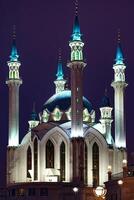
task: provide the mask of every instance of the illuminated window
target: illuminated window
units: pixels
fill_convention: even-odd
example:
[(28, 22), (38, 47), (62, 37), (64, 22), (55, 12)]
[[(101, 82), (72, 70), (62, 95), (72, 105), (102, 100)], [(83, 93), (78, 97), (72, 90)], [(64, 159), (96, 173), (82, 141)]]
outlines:
[(13, 78), (15, 79), (16, 78), (16, 74), (14, 70), (13, 72)]
[(83, 121), (87, 121), (86, 122), (90, 121), (90, 115), (87, 108), (83, 110)]
[(37, 138), (35, 138), (34, 143), (34, 180), (37, 180), (38, 178), (38, 143)]
[(69, 109), (66, 113), (68, 121), (69, 120), (71, 120), (71, 108), (69, 108)]
[(47, 122), (49, 118), (49, 115), (45, 109), (43, 112), (42, 118), (43, 122)]
[(9, 71), (9, 78), (12, 78), (12, 71)]
[(70, 60), (75, 60), (75, 51), (73, 49), (72, 53), (72, 57), (71, 55), (72, 59)]
[(46, 168), (54, 168), (54, 145), (53, 144), (49, 139), (46, 144)]
[(16, 73), (16, 77), (19, 78), (19, 74), (17, 70)]
[(77, 49), (76, 53), (75, 57), (76, 56), (75, 60), (79, 60), (79, 49), (78, 51)]
[(99, 148), (96, 142), (93, 144), (92, 152), (92, 156), (93, 166), (93, 187), (95, 187), (99, 185)]
[(31, 178), (31, 176), (29, 172), (30, 169), (31, 171), (32, 167), (32, 154), (30, 146), (29, 146), (27, 150), (27, 178)]
[(65, 144), (63, 141), (60, 146), (60, 172), (61, 178), (60, 176), (61, 181), (65, 181)]
[(87, 183), (87, 144), (85, 142), (85, 183)]
[(55, 108), (53, 113), (53, 117), (54, 121), (59, 121), (61, 119), (62, 115), (61, 111), (57, 108)]
[(80, 53), (80, 60), (83, 60), (83, 55), (81, 50)]

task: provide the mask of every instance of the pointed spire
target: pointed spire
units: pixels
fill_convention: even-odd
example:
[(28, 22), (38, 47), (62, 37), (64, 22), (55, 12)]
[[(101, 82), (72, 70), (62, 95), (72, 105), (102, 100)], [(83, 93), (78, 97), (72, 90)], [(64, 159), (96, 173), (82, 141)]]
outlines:
[(73, 41), (78, 40), (78, 41), (81, 40), (81, 35), (79, 22), (78, 15), (78, 0), (75, 0), (75, 17), (73, 29), (72, 39)]
[(35, 110), (35, 101), (33, 104), (33, 107), (31, 115), (30, 120), (34, 121), (37, 120), (37, 114)]
[(105, 89), (104, 96), (108, 96), (108, 92), (106, 87)]
[(61, 54), (61, 47), (59, 50), (59, 58), (58, 62), (57, 75), (56, 73), (57, 80), (63, 80), (64, 77), (62, 65)]
[(102, 98), (100, 107), (110, 107), (110, 100), (107, 93), (107, 88), (105, 88), (104, 96)]
[(18, 61), (19, 56), (17, 52), (16, 43), (16, 27), (17, 26), (13, 25), (13, 29), (12, 42), (12, 46), (11, 50), (10, 61)]
[(115, 58), (116, 64), (124, 64), (123, 60), (124, 62), (123, 54), (121, 46), (120, 32), (120, 30), (118, 30), (118, 41), (116, 53), (116, 60)]

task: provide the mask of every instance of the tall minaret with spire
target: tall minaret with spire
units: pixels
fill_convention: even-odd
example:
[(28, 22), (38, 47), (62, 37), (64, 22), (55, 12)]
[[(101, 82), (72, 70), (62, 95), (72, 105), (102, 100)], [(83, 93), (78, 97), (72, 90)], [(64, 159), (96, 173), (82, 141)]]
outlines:
[(58, 78), (54, 81), (56, 88), (56, 93), (58, 93), (64, 91), (65, 89), (66, 79), (65, 81), (63, 71), (62, 64), (61, 53), (61, 49), (59, 49), (59, 56), (58, 65), (56, 77)]
[(114, 80), (111, 85), (114, 89), (114, 106), (115, 120), (114, 118), (115, 124), (115, 143), (116, 147), (122, 148), (126, 148), (126, 135), (125, 128), (124, 111), (124, 91), (127, 85), (126, 81), (125, 80), (125, 71), (126, 67), (124, 63), (123, 53), (122, 51), (120, 39), (120, 32), (118, 32), (118, 41), (116, 55), (115, 64), (113, 65), (114, 73)]
[(83, 70), (86, 65), (86, 64), (83, 59), (83, 48), (84, 44), (81, 38), (80, 25), (79, 26), (78, 13), (78, 4), (76, 0), (76, 8), (75, 19), (73, 29), (73, 33), (71, 37), (71, 42), (70, 40), (69, 45), (71, 49), (71, 60), (68, 64), (68, 68), (69, 66), (71, 70), (71, 100), (72, 118), (72, 122), (71, 137), (83, 137)]
[(78, 4), (77, 0), (76, 1), (76, 6), (75, 19), (73, 29), (73, 33), (70, 40), (69, 45), (71, 49), (71, 58), (69, 64), (68, 62), (68, 66), (71, 70), (71, 113), (72, 117), (71, 124), (71, 135), (72, 141), (73, 161), (72, 165), (73, 165), (72, 171), (73, 169), (73, 175), (72, 180), (75, 182), (79, 183), (83, 183), (84, 181), (84, 148), (83, 127), (83, 70), (86, 65), (83, 58), (83, 48), (84, 44), (81, 38), (80, 25), (79, 26), (78, 13)]
[(9, 72), (8, 79), (6, 82), (9, 88), (9, 131), (8, 142), (8, 146), (18, 146), (19, 144), (19, 88), (22, 83), (22, 81), (19, 75), (19, 69), (21, 64), (19, 60), (18, 61), (19, 56), (17, 52), (16, 43), (16, 37), (15, 28), (14, 26), (13, 35), (13, 39), (11, 52), (10, 57), (10, 61), (7, 62), (9, 68)]

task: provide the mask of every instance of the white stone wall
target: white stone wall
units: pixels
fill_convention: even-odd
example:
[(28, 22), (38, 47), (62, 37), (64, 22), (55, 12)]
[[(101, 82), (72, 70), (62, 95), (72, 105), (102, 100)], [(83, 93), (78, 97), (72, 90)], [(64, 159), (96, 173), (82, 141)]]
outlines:
[[(46, 169), (46, 144), (49, 138), (54, 145), (55, 157), (55, 168), (50, 171), (54, 176), (59, 175), (60, 163), (60, 146), (62, 141), (64, 141), (66, 150), (66, 161), (65, 159), (66, 175), (65, 173), (66, 178), (65, 181), (69, 183), (72, 179), (72, 151), (70, 139), (66, 132), (62, 128), (56, 127), (46, 133), (40, 141), (36, 135), (31, 139), (31, 134), (30, 132), (24, 137), (20, 146), (12, 151), (8, 151), (8, 167), (7, 171), (10, 172), (10, 178), (8, 172), (8, 182), (12, 183), (17, 182), (23, 182), (34, 181), (33, 173), (34, 169), (34, 165), (33, 161), (34, 157), (33, 150), (33, 142), (36, 137), (38, 140), (38, 181), (49, 181), (49, 177), (45, 175), (48, 173), (48, 169)], [(104, 135), (100, 133), (97, 129), (91, 127), (86, 130), (84, 134), (86, 145), (87, 143), (87, 151), (88, 149), (87, 155), (88, 169), (87, 173), (88, 185), (92, 186), (93, 182), (92, 169), (92, 152), (93, 144), (96, 142), (99, 148), (99, 184), (102, 185), (107, 180), (108, 176), (107, 174), (108, 170), (108, 166), (111, 165), (113, 174), (118, 173), (122, 171), (122, 163), (123, 159), (126, 159), (126, 154), (124, 150), (116, 149), (118, 148), (109, 149)], [(27, 150), (30, 145), (32, 152), (32, 168), (31, 173), (32, 179), (27, 178)]]

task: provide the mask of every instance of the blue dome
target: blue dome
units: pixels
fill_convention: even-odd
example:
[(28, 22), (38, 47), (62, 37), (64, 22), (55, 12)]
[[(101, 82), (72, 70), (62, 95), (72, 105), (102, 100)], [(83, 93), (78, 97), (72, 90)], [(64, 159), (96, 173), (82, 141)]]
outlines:
[[(45, 104), (43, 106), (43, 110), (46, 109), (50, 112), (52, 112), (57, 106), (61, 111), (65, 111), (68, 110), (71, 106), (71, 92), (70, 90), (67, 90), (63, 91), (59, 93), (55, 94), (47, 100)], [(90, 113), (92, 109), (92, 106), (90, 102), (84, 97), (83, 98), (83, 104), (84, 108), (87, 108)]]

